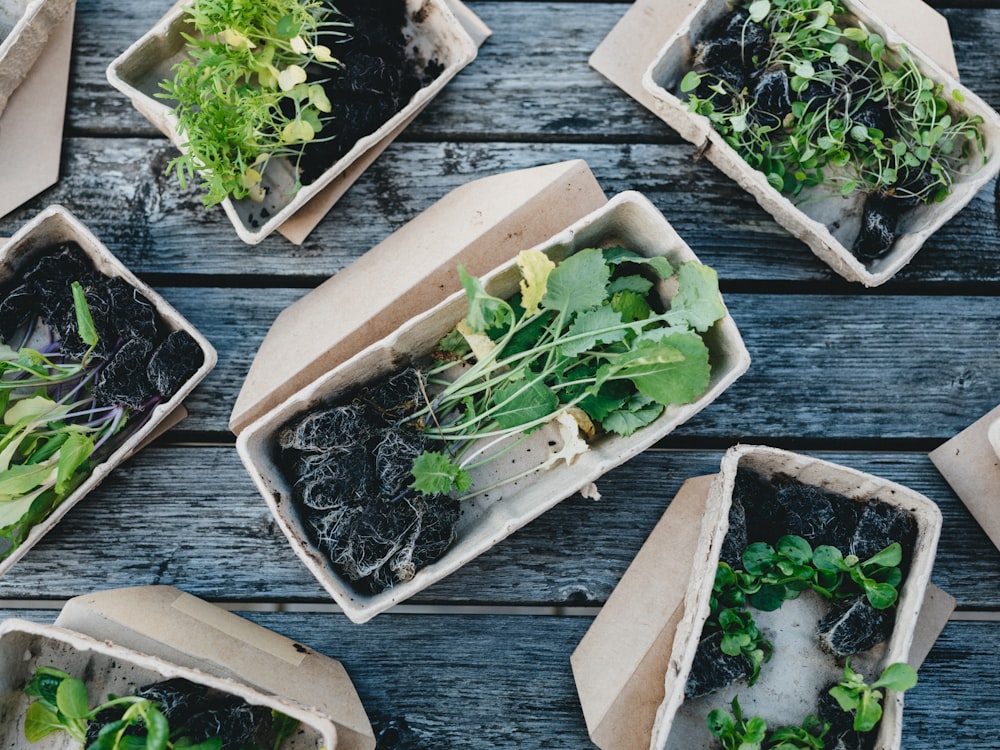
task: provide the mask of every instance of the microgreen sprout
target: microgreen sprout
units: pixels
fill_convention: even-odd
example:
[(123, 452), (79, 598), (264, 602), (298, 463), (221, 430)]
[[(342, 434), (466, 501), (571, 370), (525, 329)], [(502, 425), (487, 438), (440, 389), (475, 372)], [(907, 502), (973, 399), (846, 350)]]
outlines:
[[(202, 733), (191, 696), (201, 697), (205, 691), (202, 687), (183, 680), (159, 683), (142, 688), (135, 695), (109, 696), (109, 700), (90, 708), (86, 683), (55, 667), (39, 666), (24, 687), (24, 693), (34, 700), (29, 704), (24, 721), (25, 738), (34, 743), (61, 730), (87, 750), (219, 750), (225, 747), (240, 747), (264, 750), (238, 737), (238, 745), (226, 733), (238, 725), (227, 720), (224, 715), (206, 704), (205, 709), (217, 711), (211, 720), (211, 736), (198, 736)], [(298, 721), (282, 713), (271, 710), (269, 721), (274, 750), (295, 731)], [(236, 734), (252, 734), (256, 729), (239, 727)], [(239, 710), (238, 704), (231, 703), (235, 710)]]
[(870, 685), (866, 683), (863, 675), (852, 670), (849, 658), (845, 665), (843, 679), (829, 691), (843, 710), (854, 713), (853, 729), (862, 732), (869, 732), (878, 724), (883, 712), (881, 704), (884, 694), (880, 688), (900, 692), (910, 689), (917, 683), (917, 673), (910, 665), (903, 662), (893, 663), (886, 667), (877, 680)]
[(732, 713), (716, 708), (708, 714), (707, 723), (710, 732), (720, 740), (723, 750), (823, 750), (825, 746), (823, 739), (829, 729), (829, 724), (810, 714), (804, 720), (800, 726), (782, 727), (768, 734), (766, 721), (760, 717), (744, 718), (738, 697), (734, 697), (731, 703)]
[[(414, 466), (414, 489), (426, 494), (470, 491), (469, 471), (507, 453), (530, 433), (548, 423), (557, 423), (563, 446), (519, 477), (564, 462), (568, 464), (588, 449), (588, 441), (599, 429), (627, 436), (659, 417), (667, 406), (691, 403), (707, 389), (711, 374), (708, 349), (701, 335), (725, 314), (714, 270), (693, 261), (674, 267), (663, 257), (648, 258), (621, 247), (583, 249), (556, 264), (540, 251), (523, 251), (516, 260), (521, 272), (520, 294), (507, 301), (489, 293), (480, 280), (459, 269), (469, 304), (467, 317), (440, 344), (441, 363), (426, 372), (431, 402), (406, 417), (445, 447), (420, 457)], [(677, 288), (666, 310), (654, 289), (669, 279)], [(471, 487), (473, 495), (492, 488)]]
[(949, 194), (955, 174), (976, 151), (983, 155), (982, 118), (960, 112), (961, 93), (946, 90), (921, 72), (905, 45), (890, 50), (884, 38), (858, 22), (851, 24), (840, 0), (752, 0), (737, 25), (744, 41), (751, 29), (766, 36), (766, 43), (739, 48), (753, 52), (749, 75), (727, 64), (697, 65), (680, 81), (680, 91), (687, 96), (689, 110), (702, 114), (746, 162), (763, 173), (773, 188), (794, 195), (819, 184), (831, 185), (845, 196), (857, 190), (894, 197), (909, 206), (942, 200)]
[(270, 159), (279, 156), (301, 159), (302, 147), (319, 136), (332, 108), (320, 80), (311, 71), (340, 66), (329, 46), (321, 43), (321, 35), (336, 34), (347, 22), (329, 19), (333, 6), (318, 0), (263, 0), (251, 3), (234, 3), (223, 0), (196, 0), (185, 11), (197, 34), (185, 34), (188, 55), (173, 67), (174, 78), (162, 82), (160, 98), (172, 100), (180, 134), (187, 139), (180, 156), (171, 161), (167, 171), (175, 169), (182, 186), (199, 173), (206, 191), (203, 201), (208, 207), (229, 197), (263, 200), (262, 175)]

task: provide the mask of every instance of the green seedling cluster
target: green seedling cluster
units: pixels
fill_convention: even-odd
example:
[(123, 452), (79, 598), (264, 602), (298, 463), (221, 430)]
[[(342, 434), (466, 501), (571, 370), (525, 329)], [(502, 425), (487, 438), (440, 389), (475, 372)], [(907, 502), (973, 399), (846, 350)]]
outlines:
[[(489, 294), (481, 281), (459, 269), (468, 300), (468, 315), (440, 344), (440, 364), (428, 371), (428, 388), (436, 394), (426, 406), (407, 417), (444, 445), (444, 450), (424, 452), (413, 465), (414, 489), (425, 494), (473, 491), (475, 495), (492, 488), (471, 487), (470, 470), (502, 456), (544, 424), (558, 423), (563, 445), (524, 474), (575, 460), (598, 430), (627, 436), (656, 420), (668, 406), (691, 403), (706, 391), (711, 375), (708, 348), (701, 335), (725, 314), (714, 270), (694, 261), (675, 267), (663, 257), (647, 258), (622, 247), (582, 249), (557, 264), (541, 251), (523, 251), (516, 262), (521, 272), (520, 293), (508, 301)], [(656, 289), (666, 282), (676, 289), (666, 310)]]
[[(894, 196), (914, 204), (941, 200), (950, 193), (954, 175), (970, 158), (976, 147), (983, 154), (982, 118), (958, 111), (963, 98), (959, 90), (948, 91), (920, 71), (905, 45), (890, 50), (884, 38), (858, 22), (851, 23), (840, 0), (754, 0), (746, 4), (751, 22), (765, 25), (771, 42), (753, 68), (762, 71), (777, 69), (786, 70), (791, 91), (791, 112), (763, 118), (751, 87), (709, 70), (688, 72), (679, 85), (691, 111), (702, 114), (747, 163), (764, 174), (773, 188), (795, 196), (810, 186), (829, 185), (845, 196), (857, 190)], [(865, 115), (874, 108), (884, 109), (891, 118), (892, 128), (878, 127)]]
[(215, 205), (228, 197), (263, 200), (262, 176), (270, 159), (277, 157), (301, 158), (302, 147), (319, 136), (332, 108), (320, 80), (309, 80), (308, 69), (340, 66), (329, 46), (320, 43), (321, 34), (336, 33), (345, 22), (328, 20), (333, 6), (319, 0), (263, 0), (251, 3), (226, 0), (197, 0), (186, 9), (187, 18), (198, 34), (185, 34), (187, 56), (173, 67), (173, 79), (162, 82), (159, 97), (172, 101), (179, 134), (186, 139), (180, 156), (171, 161), (168, 170), (175, 170), (183, 187), (197, 175), (201, 176), (205, 206)]
[(829, 724), (820, 720), (814, 715), (807, 716), (801, 726), (780, 728), (768, 734), (766, 721), (760, 717), (744, 718), (738, 697), (734, 697), (731, 705), (732, 713), (719, 709), (712, 710), (707, 717), (708, 730), (718, 738), (724, 750), (821, 750), (825, 747), (823, 739), (829, 729)]
[(883, 712), (881, 704), (884, 694), (880, 688), (901, 692), (912, 688), (917, 682), (917, 672), (907, 663), (896, 663), (889, 665), (872, 685), (865, 684), (864, 676), (852, 670), (849, 658), (846, 663), (842, 680), (829, 691), (843, 710), (854, 714), (853, 728), (860, 732), (869, 732), (879, 723)]

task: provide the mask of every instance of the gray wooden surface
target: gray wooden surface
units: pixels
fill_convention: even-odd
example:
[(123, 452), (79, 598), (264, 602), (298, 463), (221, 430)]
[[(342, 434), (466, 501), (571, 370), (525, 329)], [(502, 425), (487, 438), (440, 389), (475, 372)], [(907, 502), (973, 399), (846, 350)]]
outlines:
[[(842, 281), (668, 128), (587, 66), (587, 57), (628, 6), (624, 3), (503, 1), (468, 3), (495, 32), (478, 57), (376, 162), (300, 248), (276, 235), (255, 248), (240, 243), (220, 209), (204, 212), (194, 191), (183, 191), (162, 173), (173, 149), (105, 80), (106, 65), (168, 9), (168, 0), (78, 0), (62, 177), (56, 186), (0, 221), (0, 235), (9, 234), (48, 203), (67, 205), (130, 267), (165, 295), (220, 351), (219, 365), (190, 398), (190, 418), (115, 473), (0, 581), (0, 615), (51, 621), (63, 599), (94, 589), (164, 582), (235, 608), (256, 605), (248, 617), (345, 662), (386, 748), (590, 748), (570, 671), (568, 657), (684, 478), (715, 472), (725, 449), (736, 442), (760, 442), (814, 454), (903, 483), (939, 502), (945, 521), (933, 580), (956, 597), (959, 609), (921, 671), (921, 682), (907, 697), (903, 740), (906, 750), (999, 748), (1000, 679), (996, 646), (1000, 633), (1000, 555), (925, 455), (1000, 402), (1000, 233), (992, 183), (927, 243), (913, 262), (885, 287), (872, 291)], [(601, 501), (572, 497), (478, 559), (399, 608), (358, 627), (341, 615), (284, 541), (236, 455), (226, 421), (253, 354), (277, 313), (451, 190), (475, 177), (570, 158), (585, 158), (607, 193), (639, 189), (661, 209), (702, 260), (718, 269), (726, 299), (754, 360), (749, 372), (701, 414), (654, 448), (600, 479)], [(950, 22), (963, 81), (995, 107), (1000, 105), (996, 53), (1000, 40), (1000, 1), (935, 2)]]

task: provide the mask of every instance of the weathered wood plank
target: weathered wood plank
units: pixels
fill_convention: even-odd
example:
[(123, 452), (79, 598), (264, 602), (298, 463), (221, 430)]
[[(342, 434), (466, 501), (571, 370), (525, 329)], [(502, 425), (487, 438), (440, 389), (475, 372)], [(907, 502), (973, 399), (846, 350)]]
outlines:
[[(386, 615), (360, 627), (337, 615), (290, 613), (243, 613), (246, 617), (341, 661), (348, 671), (384, 749), (467, 748), (474, 750), (591, 747), (568, 658), (590, 624), (590, 617), (435, 615)], [(994, 646), (1000, 624), (993, 622), (950, 622), (920, 671), (920, 683), (906, 695), (902, 746), (910, 750), (975, 750), (993, 745), (1000, 681), (995, 668)], [(0, 615), (47, 622), (55, 617), (52, 611), (0, 610)]]
[[(942, 442), (997, 405), (1000, 354), (995, 335), (1000, 315), (994, 296), (774, 295), (732, 293), (724, 297), (752, 355), (751, 369), (714, 403), (675, 433), (677, 441), (693, 438), (734, 439), (739, 436), (776, 440), (813, 439), (821, 440), (918, 439)], [(280, 310), (304, 294), (304, 290), (190, 288), (171, 287), (160, 291), (210, 339), (221, 354), (219, 364), (190, 399), (191, 415), (183, 430), (227, 432), (228, 415), (254, 355), (268, 327)]]
[[(340, 270), (454, 188), (483, 176), (570, 159), (585, 158), (608, 196), (631, 188), (645, 194), (666, 216), (703, 261), (716, 267), (724, 280), (835, 281), (841, 288), (862, 292), (858, 285), (847, 285), (801, 243), (782, 229), (745, 193), (706, 161), (694, 161), (689, 145), (648, 144), (397, 143), (390, 147), (321, 223), (302, 247), (295, 247), (277, 234), (255, 247), (242, 244), (220, 207), (205, 211), (193, 188), (183, 192), (164, 172), (173, 149), (164, 140), (71, 138), (65, 142), (62, 180), (55, 186), (0, 221), (0, 236), (9, 235), (48, 204), (62, 203), (80, 217), (124, 262), (140, 274), (203, 275), (244, 278), (307, 277), (316, 281)], [(995, 282), (1000, 280), (1000, 239), (991, 184), (930, 240), (913, 261), (889, 285), (911, 282)]]
[[(403, 139), (441, 139), (618, 140), (678, 141), (676, 133), (589, 67), (587, 59), (627, 9), (625, 3), (587, 3), (578, 7), (565, 2), (473, 2), (470, 6), (495, 32), (483, 47), (476, 60), (453, 81), (404, 134)], [(104, 0), (81, 0), (78, 4), (68, 122), (73, 131), (108, 135), (155, 134), (155, 129), (106, 81), (105, 70), (112, 60), (149, 29), (170, 5), (170, 1), (114, 3)], [(952, 30), (957, 60), (964, 84), (995, 106), (1000, 106), (1000, 83), (992, 74), (992, 42), (1000, 33), (1000, 8), (944, 8)]]
[[(331, 602), (328, 596), (302, 565), (275, 524), (232, 447), (152, 447), (128, 462), (46, 536), (0, 583), (0, 599), (63, 599), (86, 591), (100, 581), (101, 587), (170, 583), (213, 600), (271, 602)], [(717, 472), (723, 451), (651, 450), (599, 479), (600, 502), (571, 497), (502, 543), (410, 601), (418, 603), (593, 606), (604, 602), (685, 478)], [(923, 453), (806, 452), (899, 482), (939, 502), (945, 519), (934, 580), (968, 609), (1000, 609), (1000, 555)]]

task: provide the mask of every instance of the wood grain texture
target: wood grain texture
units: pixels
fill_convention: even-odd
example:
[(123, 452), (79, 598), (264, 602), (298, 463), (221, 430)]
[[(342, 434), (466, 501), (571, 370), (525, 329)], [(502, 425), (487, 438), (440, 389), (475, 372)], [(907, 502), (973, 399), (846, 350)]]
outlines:
[[(225, 447), (162, 446), (149, 448), (122, 467), (77, 507), (0, 581), (0, 599), (67, 598), (90, 588), (97, 579), (102, 588), (144, 584), (172, 584), (209, 599), (266, 602), (332, 602), (291, 550), (243, 468), (233, 448)], [(718, 471), (723, 451), (652, 450), (611, 471), (596, 483), (603, 497), (597, 502), (573, 496), (465, 567), (416, 596), (411, 602), (488, 605), (587, 606), (603, 604), (684, 479)], [(813, 455), (894, 480), (930, 497), (940, 505), (945, 521), (933, 580), (967, 609), (1000, 609), (1000, 555), (923, 453), (808, 452)]]
[[(588, 738), (568, 658), (590, 624), (590, 617), (386, 615), (362, 626), (351, 625), (343, 616), (290, 613), (243, 613), (248, 618), (344, 663), (380, 739), (379, 747), (412, 750), (517, 748), (521, 750), (593, 747)], [(995, 745), (995, 718), (985, 706), (1000, 689), (994, 647), (1000, 623), (951, 622), (921, 668), (919, 684), (905, 695), (903, 746), (909, 750), (978, 750)], [(51, 611), (0, 610), (0, 614), (47, 622), (55, 616)]]

